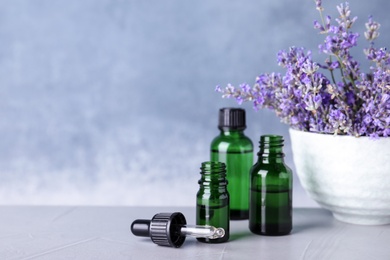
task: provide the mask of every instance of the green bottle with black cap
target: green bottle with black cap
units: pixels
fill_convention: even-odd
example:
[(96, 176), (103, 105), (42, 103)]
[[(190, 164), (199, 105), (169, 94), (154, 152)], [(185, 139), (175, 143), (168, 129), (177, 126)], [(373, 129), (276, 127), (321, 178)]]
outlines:
[(221, 108), (219, 111), (219, 122), (218, 127), (220, 131), (220, 134), (214, 138), (211, 144), (211, 161), (218, 161), (226, 164), (227, 178), (229, 183), (228, 190), (230, 197), (230, 219), (233, 220), (249, 219), (249, 197), (250, 169), (253, 164), (253, 143), (244, 133), (246, 126), (246, 119), (245, 110), (240, 108)]

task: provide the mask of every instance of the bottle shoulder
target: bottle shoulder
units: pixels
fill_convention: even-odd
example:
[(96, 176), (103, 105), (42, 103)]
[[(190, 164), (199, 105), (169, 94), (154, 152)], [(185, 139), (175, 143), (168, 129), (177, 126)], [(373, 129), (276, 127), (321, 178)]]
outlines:
[(253, 151), (253, 143), (250, 138), (244, 135), (236, 136), (222, 135), (220, 135), (215, 137), (212, 141), (210, 146), (212, 150), (225, 151), (238, 151), (245, 150), (254, 152)]
[(292, 171), (284, 162), (272, 163), (264, 163), (260, 161), (261, 162), (257, 161), (252, 167), (250, 171), (252, 176), (258, 175), (262, 175), (263, 177), (268, 175), (281, 176), (286, 176), (284, 177), (292, 176), (293, 172)]
[(225, 199), (229, 198), (229, 194), (227, 190), (209, 189), (200, 188), (197, 193), (196, 196), (198, 199), (217, 200), (221, 199)]

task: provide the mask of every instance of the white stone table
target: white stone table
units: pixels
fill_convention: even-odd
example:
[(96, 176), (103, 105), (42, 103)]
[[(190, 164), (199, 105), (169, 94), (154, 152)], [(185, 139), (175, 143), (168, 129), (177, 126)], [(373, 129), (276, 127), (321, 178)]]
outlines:
[(390, 260), (390, 225), (380, 226), (362, 226), (347, 224), (335, 220), (328, 211), (317, 208), (300, 208), (294, 209), (294, 222), (293, 231), (289, 236), (269, 237), (254, 235), (248, 229), (248, 221), (231, 221), (231, 239), (228, 243), (220, 244), (203, 244), (190, 237), (185, 242), (180, 249), (157, 246), (148, 238), (136, 237), (131, 234), (129, 227), (133, 220), (140, 218), (149, 219), (156, 213), (181, 211), (186, 217), (188, 224), (195, 224), (195, 209), (190, 207), (95, 207), (81, 206), (77, 207), (59, 206), (0, 206), (0, 259), (125, 259), (242, 259), (274, 260), (283, 259), (310, 259), (318, 260), (322, 259), (363, 260), (373, 259), (378, 260)]

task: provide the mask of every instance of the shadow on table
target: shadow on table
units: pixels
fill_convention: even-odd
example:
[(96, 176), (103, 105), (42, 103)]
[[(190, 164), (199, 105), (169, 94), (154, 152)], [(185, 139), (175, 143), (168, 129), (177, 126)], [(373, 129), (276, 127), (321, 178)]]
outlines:
[(294, 209), (293, 222), (293, 229), (291, 234), (295, 234), (310, 229), (326, 228), (332, 225), (334, 219), (331, 212), (327, 210), (320, 208), (300, 208)]
[(253, 235), (249, 230), (247, 231), (245, 231), (237, 233), (231, 233), (230, 236), (229, 241), (233, 241), (241, 239)]

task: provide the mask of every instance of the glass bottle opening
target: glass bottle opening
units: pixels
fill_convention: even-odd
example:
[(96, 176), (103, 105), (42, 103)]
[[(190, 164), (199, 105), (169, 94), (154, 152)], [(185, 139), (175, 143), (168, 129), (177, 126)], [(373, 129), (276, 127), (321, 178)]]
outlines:
[(198, 183), (204, 186), (225, 186), (227, 185), (226, 174), (226, 164), (222, 162), (214, 161), (206, 161), (208, 162), (203, 162), (201, 165), (201, 178)]
[(268, 148), (275, 147), (282, 147), (284, 143), (284, 141), (283, 136), (277, 135), (262, 135), (260, 138), (260, 147)]
[(205, 173), (222, 172), (226, 171), (226, 167), (225, 163), (216, 161), (206, 161), (201, 164), (201, 171)]

